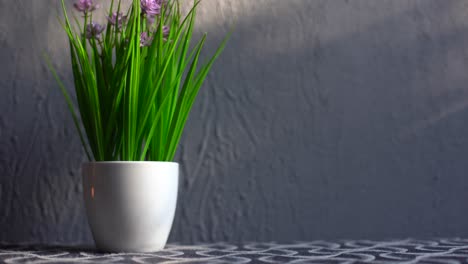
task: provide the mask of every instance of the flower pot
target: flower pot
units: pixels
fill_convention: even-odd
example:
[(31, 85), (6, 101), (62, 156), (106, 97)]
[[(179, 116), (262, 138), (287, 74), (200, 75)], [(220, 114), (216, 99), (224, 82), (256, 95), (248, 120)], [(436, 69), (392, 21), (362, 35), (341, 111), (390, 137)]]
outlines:
[(150, 252), (163, 249), (169, 236), (175, 212), (178, 188), (178, 164), (171, 162), (92, 162), (83, 164), (82, 169), (84, 199), (89, 223), (97, 248), (104, 251), (115, 252)]

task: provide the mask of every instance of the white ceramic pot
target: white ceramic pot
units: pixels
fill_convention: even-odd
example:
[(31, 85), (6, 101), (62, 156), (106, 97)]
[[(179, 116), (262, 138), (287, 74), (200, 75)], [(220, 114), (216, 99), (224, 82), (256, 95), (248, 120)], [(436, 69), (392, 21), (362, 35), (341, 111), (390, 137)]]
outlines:
[(176, 208), (178, 185), (178, 164), (171, 162), (92, 162), (83, 164), (82, 169), (84, 198), (88, 219), (97, 249), (113, 252), (150, 252), (163, 249), (169, 236)]

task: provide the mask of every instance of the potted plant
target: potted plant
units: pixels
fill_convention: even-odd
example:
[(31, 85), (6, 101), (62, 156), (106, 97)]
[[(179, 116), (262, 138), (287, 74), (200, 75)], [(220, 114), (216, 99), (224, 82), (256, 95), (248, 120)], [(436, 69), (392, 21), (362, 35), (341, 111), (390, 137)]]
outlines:
[(63, 27), (68, 37), (76, 98), (76, 105), (48, 59), (48, 64), (65, 98), (89, 162), (82, 165), (83, 191), (88, 219), (96, 245), (99, 249), (116, 252), (121, 251), (146, 252), (160, 250), (165, 246), (172, 224), (176, 206), (178, 183), (178, 163), (172, 162), (186, 121), (197, 94), (213, 64), (224, 48), (227, 37), (207, 63), (200, 65), (199, 58), (206, 39), (206, 33), (195, 45), (191, 44), (198, 0), (186, 15), (182, 16), (178, 0), (132, 0), (129, 9), (125, 11), (120, 0), (110, 0), (106, 26), (95, 21), (95, 13), (99, 6), (98, 0), (75, 0), (74, 9), (80, 16), (73, 14), (74, 20), (70, 19), (65, 3), (61, 0), (64, 17)]

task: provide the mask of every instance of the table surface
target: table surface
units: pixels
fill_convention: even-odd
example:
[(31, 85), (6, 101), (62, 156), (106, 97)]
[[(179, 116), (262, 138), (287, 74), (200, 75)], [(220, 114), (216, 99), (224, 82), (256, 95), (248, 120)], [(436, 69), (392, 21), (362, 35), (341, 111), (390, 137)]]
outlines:
[(272, 243), (246, 243), (242, 245), (235, 245), (226, 243), (187, 245), (169, 244), (165, 250), (152, 253), (100, 253), (91, 248), (75, 246), (54, 246), (0, 245), (0, 263), (435, 263), (468, 263), (468, 239), (451, 239), (421, 240), (412, 239), (379, 241), (359, 240), (354, 241), (348, 240), (332, 242), (328, 241), (300, 242), (288, 244)]

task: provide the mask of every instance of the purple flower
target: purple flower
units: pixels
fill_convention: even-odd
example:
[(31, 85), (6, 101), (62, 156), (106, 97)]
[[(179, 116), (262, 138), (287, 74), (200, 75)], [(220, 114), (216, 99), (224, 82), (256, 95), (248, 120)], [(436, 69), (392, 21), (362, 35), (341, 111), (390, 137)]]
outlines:
[(170, 32), (170, 27), (168, 26), (163, 26), (163, 34), (164, 38), (167, 38), (169, 36)]
[(103, 32), (105, 28), (101, 25), (97, 23), (93, 22), (91, 22), (91, 23), (87, 25), (85, 34), (86, 38), (90, 39), (93, 38), (99, 38), (99, 35)]
[(153, 38), (154, 37), (150, 37), (147, 32), (142, 32), (140, 38), (140, 47), (150, 46), (152, 42)]
[(74, 3), (74, 5), (75, 9), (86, 14), (86, 13), (91, 12), (99, 8), (99, 5), (94, 3), (94, 1), (92, 0), (78, 0), (78, 1)]
[(127, 19), (127, 16), (123, 15), (124, 14), (120, 12), (120, 13), (115, 12), (111, 15), (107, 17), (108, 21), (111, 25), (116, 26), (119, 28), (121, 28), (124, 22), (125, 23)]
[(160, 14), (163, 1), (161, 0), (140, 0), (141, 5), (142, 13), (148, 16), (149, 17), (153, 17)]

